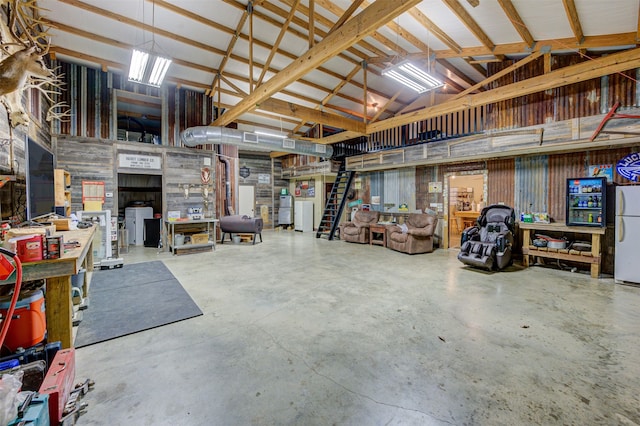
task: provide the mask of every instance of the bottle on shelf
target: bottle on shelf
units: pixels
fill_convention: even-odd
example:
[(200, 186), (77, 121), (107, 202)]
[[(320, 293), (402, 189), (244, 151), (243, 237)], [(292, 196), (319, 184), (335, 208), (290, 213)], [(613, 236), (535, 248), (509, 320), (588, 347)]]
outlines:
[(594, 206), (594, 201), (592, 196), (589, 196), (588, 200), (587, 201), (587, 207), (591, 208), (592, 207)]

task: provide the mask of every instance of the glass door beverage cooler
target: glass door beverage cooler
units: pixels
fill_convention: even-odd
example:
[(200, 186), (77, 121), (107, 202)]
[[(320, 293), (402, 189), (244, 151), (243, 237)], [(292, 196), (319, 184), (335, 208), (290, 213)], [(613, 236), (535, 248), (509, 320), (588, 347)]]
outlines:
[(605, 227), (607, 222), (606, 213), (607, 200), (606, 197), (607, 188), (605, 176), (596, 178), (571, 178), (567, 180), (566, 224), (569, 226), (584, 226)]

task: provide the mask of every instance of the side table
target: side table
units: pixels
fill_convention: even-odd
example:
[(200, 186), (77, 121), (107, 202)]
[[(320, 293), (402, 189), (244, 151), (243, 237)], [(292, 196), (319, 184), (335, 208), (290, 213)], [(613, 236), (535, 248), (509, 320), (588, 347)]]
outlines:
[(387, 229), (384, 224), (371, 224), (369, 230), (369, 239), (370, 245), (380, 245), (386, 248)]

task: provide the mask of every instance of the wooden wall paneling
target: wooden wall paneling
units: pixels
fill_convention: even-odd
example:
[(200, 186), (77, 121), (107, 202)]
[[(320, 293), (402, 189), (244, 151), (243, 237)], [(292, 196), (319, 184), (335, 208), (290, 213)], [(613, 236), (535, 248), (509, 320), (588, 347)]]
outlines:
[(86, 112), (85, 135), (88, 137), (97, 137), (96, 132), (96, 113), (98, 109), (96, 103), (98, 99), (96, 96), (96, 70), (91, 68), (86, 68), (86, 106), (85, 108)]
[[(443, 192), (435, 193), (429, 193), (429, 182), (438, 182), (438, 172), (437, 170), (438, 166), (423, 166), (416, 168), (416, 208), (424, 210), (428, 208), (433, 210), (437, 210), (431, 206), (431, 203), (443, 203)], [(442, 212), (438, 212), (438, 216), (442, 219)]]
[[(57, 161), (57, 167), (67, 170), (71, 176), (71, 182), (72, 212), (82, 210), (82, 181), (103, 181), (107, 192), (117, 192), (117, 183), (114, 178), (115, 163), (114, 158), (113, 141), (73, 137), (63, 137), (57, 139), (55, 149)], [(112, 214), (117, 214), (114, 198), (105, 198), (104, 209), (111, 210)]]
[(100, 132), (96, 137), (106, 139), (109, 137), (109, 132), (111, 117), (111, 110), (110, 105), (111, 95), (111, 89), (109, 84), (110, 78), (110, 73), (106, 72), (100, 72), (99, 75), (98, 83), (96, 90), (98, 91), (100, 102), (100, 107), (98, 110), (98, 116)]
[[(178, 151), (166, 150), (164, 156), (165, 160), (164, 165), (164, 181), (166, 205), (167, 211), (180, 210), (182, 217), (186, 217), (188, 207), (204, 207), (204, 200), (200, 175), (201, 168), (204, 166), (204, 159), (209, 158), (213, 162), (213, 156), (211, 152), (192, 150), (182, 150)], [(212, 201), (216, 199), (215, 190), (214, 193), (210, 193), (207, 198), (210, 202), (208, 212), (205, 211), (205, 216), (210, 217), (216, 217), (216, 212), (215, 205)], [(184, 185), (191, 185), (188, 198), (184, 198)]]
[[(268, 218), (264, 222), (264, 226), (272, 227), (274, 225), (273, 216), (274, 209), (273, 200), (273, 177), (271, 174), (271, 159), (268, 154), (264, 155), (252, 153), (241, 153), (239, 160), (240, 167), (248, 167), (251, 173), (247, 178), (239, 177), (239, 185), (247, 185), (254, 186), (255, 192), (254, 216), (261, 217), (261, 210), (262, 206), (266, 206), (268, 210)], [(260, 183), (259, 179), (260, 175), (269, 175), (270, 179), (268, 184)], [(315, 185), (315, 190), (322, 192), (323, 190), (321, 181), (316, 178)]]

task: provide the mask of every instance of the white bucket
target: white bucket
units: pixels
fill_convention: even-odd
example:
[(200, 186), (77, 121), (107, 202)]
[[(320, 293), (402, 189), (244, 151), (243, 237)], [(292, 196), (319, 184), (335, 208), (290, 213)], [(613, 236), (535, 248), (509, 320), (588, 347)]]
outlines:
[(240, 244), (241, 240), (241, 237), (236, 235), (235, 234), (232, 238), (234, 244)]
[(184, 245), (184, 235), (180, 234), (175, 234), (174, 239), (175, 245), (177, 246)]

